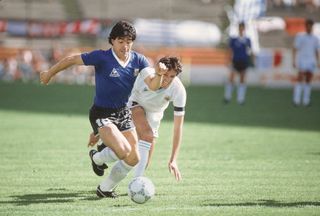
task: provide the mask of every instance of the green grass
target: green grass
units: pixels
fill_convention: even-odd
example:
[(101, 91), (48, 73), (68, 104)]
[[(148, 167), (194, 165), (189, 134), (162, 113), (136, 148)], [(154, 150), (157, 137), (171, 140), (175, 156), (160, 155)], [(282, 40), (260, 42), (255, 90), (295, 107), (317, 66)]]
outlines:
[(290, 105), (291, 90), (281, 90), (257, 88), (248, 88), (248, 101), (243, 107), (233, 103), (226, 105), (221, 104), (222, 87), (188, 87), (188, 102), (183, 144), (179, 158), (179, 164), (183, 177), (182, 182), (177, 183), (167, 170), (167, 162), (171, 151), (172, 111), (170, 107), (161, 126), (160, 133), (151, 167), (147, 170), (146, 175), (151, 178), (156, 187), (156, 195), (153, 200), (143, 205), (138, 205), (129, 200), (126, 194), (126, 188), (131, 176), (125, 179), (117, 189), (122, 196), (117, 200), (104, 199), (100, 200), (95, 197), (95, 189), (103, 178), (95, 176), (92, 172), (86, 142), (90, 127), (87, 114), (94, 94), (94, 87), (54, 85), (44, 87), (36, 84), (8, 83), (0, 82), (0, 215), (148, 215), (247, 215), (320, 215), (320, 91), (313, 91), (313, 106), (308, 108), (295, 108)]

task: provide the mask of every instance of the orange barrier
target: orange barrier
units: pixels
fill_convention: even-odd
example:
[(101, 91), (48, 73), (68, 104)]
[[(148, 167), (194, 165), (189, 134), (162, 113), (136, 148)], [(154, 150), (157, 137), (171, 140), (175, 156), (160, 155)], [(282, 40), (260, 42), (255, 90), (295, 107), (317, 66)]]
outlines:
[[(184, 61), (188, 61), (190, 64), (201, 65), (225, 65), (228, 61), (227, 54), (226, 50), (222, 49), (208, 48), (161, 48), (157, 49), (144, 49), (139, 51), (149, 58), (155, 61), (162, 57), (167, 55), (171, 55), (176, 56), (180, 58)], [(13, 57), (16, 57), (19, 52), (24, 49), (14, 48), (0, 47), (0, 59), (4, 59)], [(69, 52), (80, 52), (89, 51), (94, 48), (83, 47), (85, 48), (70, 49)], [(69, 53), (66, 51), (63, 53)]]
[(20, 50), (21, 49), (14, 48), (0, 47), (0, 60), (3, 60), (8, 58), (12, 58), (16, 57)]
[(166, 55), (171, 55), (176, 56), (182, 59), (182, 60), (186, 60), (190, 61), (191, 64), (202, 65), (223, 65), (227, 64), (228, 61), (227, 54), (226, 50), (221, 49), (207, 48), (162, 48), (158, 49), (155, 49), (145, 50), (144, 49), (142, 53), (146, 56), (156, 61), (157, 60), (161, 57), (162, 57)]

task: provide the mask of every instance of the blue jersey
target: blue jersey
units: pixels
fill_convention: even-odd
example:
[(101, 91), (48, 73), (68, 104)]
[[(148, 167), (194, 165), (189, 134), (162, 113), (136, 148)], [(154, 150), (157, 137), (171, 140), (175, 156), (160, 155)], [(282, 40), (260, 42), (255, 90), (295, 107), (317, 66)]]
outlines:
[(149, 66), (147, 59), (142, 55), (131, 50), (129, 62), (125, 66), (121, 66), (113, 54), (112, 48), (108, 50), (95, 50), (89, 53), (85, 53), (81, 54), (82, 59), (85, 65), (91, 65), (95, 67), (95, 80), (96, 90), (95, 94), (94, 105), (99, 107), (116, 109), (125, 106), (127, 102), (134, 84), (136, 78), (139, 72), (143, 69)]
[(229, 46), (232, 50), (233, 55), (232, 60), (232, 61), (236, 62), (235, 61), (249, 62), (249, 57), (251, 49), (251, 42), (249, 38), (245, 37), (238, 37), (234, 38), (231, 38), (229, 42)]

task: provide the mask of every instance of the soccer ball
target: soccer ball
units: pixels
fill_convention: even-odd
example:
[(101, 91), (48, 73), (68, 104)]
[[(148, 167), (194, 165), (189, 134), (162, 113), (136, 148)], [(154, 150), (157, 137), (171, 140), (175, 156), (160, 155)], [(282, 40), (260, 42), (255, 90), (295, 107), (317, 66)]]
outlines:
[(145, 177), (136, 177), (129, 183), (128, 190), (128, 195), (131, 199), (133, 201), (139, 204), (142, 204), (146, 202), (153, 197), (155, 193), (155, 189), (154, 185), (151, 180)]

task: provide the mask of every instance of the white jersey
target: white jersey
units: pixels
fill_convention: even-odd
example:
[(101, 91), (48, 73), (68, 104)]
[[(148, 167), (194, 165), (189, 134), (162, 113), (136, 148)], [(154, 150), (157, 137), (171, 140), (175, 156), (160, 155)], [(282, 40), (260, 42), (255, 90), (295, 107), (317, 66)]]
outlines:
[(144, 81), (143, 77), (139, 75), (136, 80), (129, 101), (135, 101), (147, 111), (145, 112), (155, 112), (159, 113), (159, 112), (163, 113), (168, 106), (171, 101), (174, 107), (174, 115), (184, 115), (184, 110), (186, 103), (186, 91), (183, 85), (178, 77), (175, 77), (171, 83), (167, 88), (161, 88), (155, 91), (150, 90)]
[(147, 120), (149, 124), (153, 131), (154, 137), (158, 137), (158, 130), (163, 116), (164, 111), (168, 106), (171, 101), (174, 107), (174, 116), (182, 116), (185, 114), (186, 96), (186, 91), (183, 85), (178, 77), (175, 77), (167, 88), (162, 88), (156, 91), (150, 90), (144, 81), (145, 77), (139, 74), (135, 82), (128, 104), (130, 108), (137, 106), (141, 106), (145, 111)]
[(302, 70), (310, 70), (311, 72), (315, 70), (317, 65), (316, 52), (320, 47), (320, 45), (319, 41), (317, 37), (311, 34), (303, 33), (297, 35), (294, 42), (294, 46), (297, 50), (297, 59), (295, 59), (297, 64), (298, 68)]

